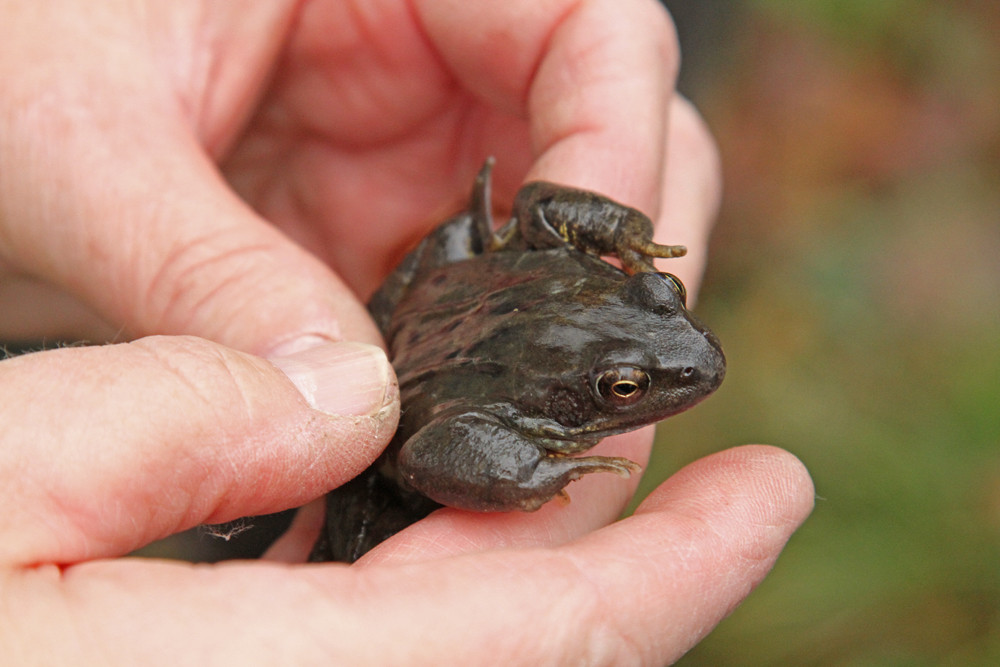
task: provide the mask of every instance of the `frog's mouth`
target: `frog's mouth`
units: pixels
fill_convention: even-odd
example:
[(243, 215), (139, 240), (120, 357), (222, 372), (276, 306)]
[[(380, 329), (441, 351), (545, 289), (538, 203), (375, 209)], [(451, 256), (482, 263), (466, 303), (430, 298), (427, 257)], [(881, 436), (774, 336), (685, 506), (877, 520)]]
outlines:
[(620, 415), (621, 420), (612, 425), (588, 424), (572, 427), (555, 424), (547, 425), (536, 428), (523, 428), (515, 427), (525, 437), (533, 440), (549, 452), (567, 455), (577, 454), (588, 451), (605, 438), (637, 430), (649, 425), (654, 425), (668, 418), (686, 411), (709, 396), (693, 390), (692, 392), (679, 392), (670, 403), (655, 412), (655, 417), (651, 420), (648, 412), (629, 420), (626, 415)]

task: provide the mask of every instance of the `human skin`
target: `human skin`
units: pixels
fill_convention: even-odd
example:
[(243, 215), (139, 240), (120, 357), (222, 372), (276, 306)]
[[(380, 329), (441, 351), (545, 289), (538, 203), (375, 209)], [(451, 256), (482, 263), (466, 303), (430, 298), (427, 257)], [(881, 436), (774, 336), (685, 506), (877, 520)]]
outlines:
[[(661, 485), (630, 518), (615, 522), (635, 483), (596, 475), (570, 486), (570, 504), (551, 503), (534, 514), (476, 515), (444, 508), (383, 544), (355, 565), (301, 563), (318, 526), (313, 503), (263, 561), (204, 566), (121, 557), (140, 546), (183, 529), (307, 504), (368, 466), (390, 439), (399, 408), (394, 379), (362, 302), (410, 244), (466, 197), (470, 178), (486, 155), (497, 156), (496, 200), (509, 203), (521, 181), (539, 178), (598, 191), (651, 214), (660, 242), (688, 244), (691, 254), (668, 265), (695, 290), (720, 189), (714, 148), (696, 112), (671, 89), (678, 57), (669, 18), (654, 1), (412, 1), (26, 3), (0, 0), (0, 338), (82, 338), (133, 342), (42, 352), (0, 362), (0, 652), (10, 664), (347, 663), (661, 664), (674, 660), (705, 634), (759, 582), (812, 505), (812, 483), (795, 457), (770, 447), (740, 447), (695, 462)], [(606, 439), (596, 451), (646, 461), (651, 430)]]

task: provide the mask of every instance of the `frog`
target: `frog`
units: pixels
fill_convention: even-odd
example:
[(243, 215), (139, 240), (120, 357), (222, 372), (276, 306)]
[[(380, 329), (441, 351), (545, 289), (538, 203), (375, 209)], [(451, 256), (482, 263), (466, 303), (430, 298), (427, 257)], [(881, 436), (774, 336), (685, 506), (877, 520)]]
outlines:
[(568, 499), (567, 484), (589, 474), (610, 473), (625, 477), (638, 473), (641, 466), (623, 457), (585, 455), (602, 439), (666, 419), (695, 405), (717, 389), (725, 376), (726, 360), (717, 337), (688, 311), (686, 290), (677, 276), (657, 270), (652, 259), (683, 256), (687, 249), (653, 242), (653, 223), (644, 213), (597, 193), (544, 181), (527, 182), (516, 194), (510, 219), (497, 228), (492, 215), (491, 172), (494, 162), (488, 158), (475, 179), (467, 208), (436, 227), (402, 261), (370, 299), (368, 309), (382, 333), (399, 383), (401, 413), (397, 431), (381, 456), (362, 474), (326, 495), (326, 520), (310, 560), (354, 562), (379, 543), (442, 506), (477, 512), (534, 511), (554, 498)]

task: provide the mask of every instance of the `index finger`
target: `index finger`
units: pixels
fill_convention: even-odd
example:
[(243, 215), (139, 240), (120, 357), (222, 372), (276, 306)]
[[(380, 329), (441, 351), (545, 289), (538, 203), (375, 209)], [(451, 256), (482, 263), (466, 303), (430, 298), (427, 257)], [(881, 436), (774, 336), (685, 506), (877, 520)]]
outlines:
[[(661, 188), (666, 129), (679, 55), (674, 28), (664, 8), (655, 1), (579, 0), (520, 0), (502, 3), (455, 2), (426, 2), (417, 4), (426, 31), (461, 84), (492, 105), (528, 119), (533, 164), (527, 178), (547, 180), (597, 191), (652, 214), (656, 212)], [(472, 31), (465, 29), (469, 24), (486, 28)]]

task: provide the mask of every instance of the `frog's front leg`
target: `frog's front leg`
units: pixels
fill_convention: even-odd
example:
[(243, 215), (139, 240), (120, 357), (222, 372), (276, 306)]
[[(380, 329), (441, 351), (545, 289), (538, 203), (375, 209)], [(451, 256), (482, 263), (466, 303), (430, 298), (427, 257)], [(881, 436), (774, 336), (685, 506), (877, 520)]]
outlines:
[(685, 246), (660, 245), (652, 241), (653, 225), (648, 217), (636, 209), (625, 206), (599, 194), (542, 181), (525, 184), (520, 190), (515, 200), (513, 213), (521, 236), (529, 247), (538, 249), (556, 247), (568, 244), (584, 252), (600, 256), (613, 255), (618, 257), (629, 274), (646, 271), (656, 272), (651, 258), (667, 258), (683, 256), (686, 252)]
[(592, 472), (611, 472), (626, 477), (641, 469), (635, 462), (619, 457), (573, 457), (551, 452), (487, 414), (470, 412), (436, 419), (415, 434), (402, 446), (397, 459), (398, 472), (405, 483), (438, 503), (462, 509), (478, 511), (533, 511), (559, 493), (570, 482)]

